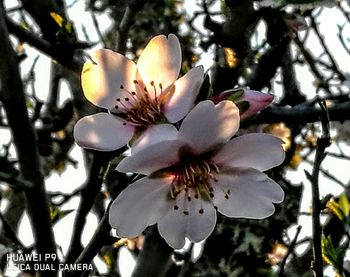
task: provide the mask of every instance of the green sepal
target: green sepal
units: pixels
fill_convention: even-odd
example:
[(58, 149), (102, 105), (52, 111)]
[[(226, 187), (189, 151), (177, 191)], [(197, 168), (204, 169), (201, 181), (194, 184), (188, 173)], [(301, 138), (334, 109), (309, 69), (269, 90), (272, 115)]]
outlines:
[(246, 111), (248, 110), (250, 105), (248, 101), (242, 101), (235, 103), (238, 108), (240, 112), (240, 114), (242, 114)]

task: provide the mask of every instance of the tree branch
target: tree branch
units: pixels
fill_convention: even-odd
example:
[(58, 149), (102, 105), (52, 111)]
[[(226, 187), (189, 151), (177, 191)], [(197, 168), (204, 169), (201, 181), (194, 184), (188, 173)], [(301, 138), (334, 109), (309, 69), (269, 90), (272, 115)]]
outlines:
[(81, 193), (81, 197), (74, 224), (71, 241), (67, 252), (66, 259), (66, 263), (70, 263), (75, 261), (80, 254), (83, 249), (81, 242), (81, 237), (86, 221), (86, 217), (91, 209), (93, 205), (96, 196), (100, 190), (103, 180), (101, 170), (106, 161), (103, 157), (104, 153), (100, 153), (96, 152), (93, 157), (87, 180), (80, 192)]
[(136, 267), (133, 272), (132, 277), (145, 277), (154, 276), (161, 277), (165, 276), (171, 262), (171, 255), (173, 250), (165, 241), (159, 234), (155, 226), (153, 226), (146, 230), (147, 233), (145, 238), (145, 242), (142, 250), (138, 258)]
[(58, 62), (67, 68), (71, 70), (77, 74), (80, 74), (83, 64), (83, 60), (75, 55), (71, 58), (69, 58), (64, 55), (63, 56), (61, 51), (58, 46), (54, 47), (53, 44), (48, 41), (37, 36), (31, 32), (18, 25), (12, 20), (6, 16), (6, 22), (9, 32), (16, 36), (20, 40), (26, 42), (38, 50), (47, 55), (51, 57)]
[[(293, 107), (282, 107), (276, 106), (270, 107), (264, 110), (254, 118), (248, 120), (242, 123), (242, 127), (257, 124), (269, 124), (283, 122), (287, 124), (294, 124), (296, 123), (302, 125), (309, 123), (318, 121), (320, 117), (321, 111), (319, 108), (312, 106), (311, 107), (309, 102), (304, 103)], [(347, 102), (337, 103), (329, 107), (328, 110), (330, 121), (339, 121), (350, 120), (350, 101), (345, 101)]]
[(316, 277), (323, 277), (323, 263), (322, 252), (321, 239), (322, 229), (320, 221), (321, 205), (320, 201), (319, 188), (319, 175), (321, 164), (324, 159), (326, 155), (325, 150), (330, 144), (329, 124), (329, 120), (327, 111), (324, 103), (320, 103), (321, 109), (322, 137), (317, 140), (317, 146), (315, 160), (312, 174), (305, 172), (312, 186), (312, 212), (313, 234), (313, 242), (314, 260), (312, 268)]
[[(75, 264), (90, 264), (95, 256), (96, 256), (102, 247), (113, 243), (113, 238), (109, 234), (111, 227), (108, 220), (109, 209), (107, 209), (96, 230), (92, 238), (88, 244), (75, 262)], [(82, 272), (76, 271), (72, 271), (67, 273), (66, 277), (76, 277), (81, 276)]]
[[(15, 147), (17, 152), (20, 171), (24, 179), (31, 183), (31, 188), (25, 190), (26, 201), (28, 214), (32, 225), (35, 244), (37, 251), (42, 254), (49, 253), (56, 253), (56, 247), (51, 222), (47, 197), (44, 185), (44, 179), (41, 170), (35, 134), (28, 116), (23, 88), (18, 66), (17, 57), (9, 41), (9, 34), (5, 22), (5, 13), (1, 4), (0, 7), (0, 41), (3, 41), (0, 45), (0, 73), (1, 83), (0, 100), (4, 103), (4, 107), (12, 134)], [(56, 271), (45, 272), (45, 276), (56, 276)], [(40, 276), (44, 276), (42, 272)]]

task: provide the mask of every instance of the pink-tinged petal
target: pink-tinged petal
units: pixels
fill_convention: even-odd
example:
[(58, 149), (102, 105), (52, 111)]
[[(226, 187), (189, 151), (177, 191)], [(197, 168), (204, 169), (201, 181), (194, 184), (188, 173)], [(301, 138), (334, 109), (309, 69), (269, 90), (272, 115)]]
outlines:
[(284, 193), (280, 186), (266, 175), (252, 168), (233, 168), (220, 172), (216, 177), (217, 181), (212, 184), (214, 191), (214, 196), (213, 203), (218, 207), (218, 211), (224, 215), (230, 217), (238, 217), (258, 219), (266, 218), (274, 213), (275, 209), (273, 203), (279, 203), (283, 201), (284, 197)]
[(244, 89), (244, 93), (243, 95), (237, 102), (241, 101), (245, 101), (249, 102), (249, 108), (241, 114), (241, 120), (245, 119), (257, 114), (258, 113), (270, 105), (274, 98), (274, 96), (270, 94), (263, 93), (261, 92), (248, 89)]
[(176, 139), (178, 135), (178, 131), (175, 127), (175, 126), (168, 124), (159, 124), (157, 125), (151, 125), (147, 130), (143, 132), (139, 138), (133, 143), (131, 149), (131, 153), (132, 155), (136, 153), (142, 149), (151, 145), (152, 144), (157, 143), (163, 141), (172, 140), (176, 140)]
[(153, 144), (147, 147), (142, 149), (136, 153), (123, 159), (118, 165), (116, 169), (121, 172), (131, 172), (149, 175), (155, 172), (160, 169), (168, 167), (175, 164), (179, 161), (179, 156), (181, 148), (185, 147), (186, 145), (184, 142), (175, 140), (170, 140)]
[(181, 49), (180, 44), (178, 39), (175, 35), (171, 34), (168, 37), (168, 38), (163, 35), (156, 36), (151, 40), (143, 51), (137, 63), (137, 67), (144, 82), (149, 90), (153, 92), (153, 89), (150, 85), (151, 81), (153, 81), (159, 92), (159, 84), (162, 84), (163, 88), (165, 89), (170, 85), (178, 78), (181, 67)]
[[(137, 69), (135, 63), (119, 53), (105, 49), (95, 51), (91, 58), (92, 60), (84, 64), (81, 76), (82, 81), (82, 86), (85, 97), (91, 102), (97, 106), (109, 109), (111, 109), (117, 104), (116, 99), (119, 98), (130, 97), (126, 91), (126, 89), (133, 92), (135, 89), (133, 81), (135, 78)], [(125, 89), (120, 89), (121, 84)]]
[(164, 106), (163, 110), (164, 114), (169, 121), (169, 122), (174, 123), (180, 120), (193, 108), (196, 98), (198, 95), (202, 81), (203, 81), (204, 70), (202, 66), (197, 67), (193, 68), (186, 74), (175, 82), (174, 87), (170, 93), (169, 97), (167, 101)]
[(128, 124), (124, 121), (115, 116), (111, 115), (107, 113), (99, 113), (81, 118), (76, 124), (74, 128), (74, 139), (78, 145), (84, 148), (92, 149), (102, 151), (112, 151), (120, 148), (127, 144), (132, 137), (134, 133), (134, 126)]
[[(207, 238), (212, 232), (216, 223), (216, 211), (211, 203), (209, 202), (198, 199), (192, 199), (192, 201), (185, 200), (185, 194), (184, 192), (177, 196), (176, 202), (178, 203), (179, 209), (172, 209), (163, 217), (158, 222), (158, 229), (160, 234), (167, 242), (170, 246), (176, 249), (180, 249), (184, 246), (186, 237), (193, 242), (199, 242)], [(185, 203), (186, 206), (180, 206), (180, 203)]]
[(194, 152), (198, 154), (211, 150), (211, 148), (226, 142), (235, 134), (239, 126), (239, 110), (232, 101), (223, 101), (216, 105), (212, 101), (206, 100), (208, 101), (203, 101), (196, 105), (184, 119), (179, 130), (179, 138), (188, 142)]
[(212, 159), (215, 164), (232, 167), (248, 167), (263, 171), (267, 170), (279, 165), (284, 161), (285, 153), (282, 147), (283, 141), (273, 135), (260, 133), (256, 134), (254, 133), (240, 136), (233, 139), (223, 146)]
[(147, 226), (155, 224), (158, 220), (172, 208), (171, 203), (168, 199), (170, 184), (172, 180), (168, 178), (149, 178), (145, 177), (130, 185), (120, 193), (120, 194), (113, 202), (110, 208), (109, 215), (109, 221), (111, 226), (116, 229), (116, 232), (119, 237), (134, 237), (142, 233), (142, 232)]

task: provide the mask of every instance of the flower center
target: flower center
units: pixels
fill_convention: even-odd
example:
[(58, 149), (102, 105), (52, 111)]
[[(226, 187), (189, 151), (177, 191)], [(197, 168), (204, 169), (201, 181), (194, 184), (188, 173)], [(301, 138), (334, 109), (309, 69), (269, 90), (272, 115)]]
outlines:
[[(192, 159), (186, 162), (181, 165), (176, 167), (175, 172), (175, 177), (170, 190), (169, 195), (171, 199), (176, 201), (177, 196), (182, 192), (186, 193), (185, 194), (185, 200), (190, 202), (194, 199), (199, 199), (211, 202), (214, 197), (214, 189), (212, 185), (212, 181), (217, 182), (216, 176), (219, 172), (219, 167), (211, 162), (206, 160), (196, 159)], [(225, 198), (228, 199), (230, 192), (229, 190), (225, 192)], [(186, 216), (190, 213), (185, 207), (183, 212)], [(197, 211), (201, 214), (205, 212), (202, 208)], [(178, 210), (179, 206), (175, 204), (173, 209)]]
[(129, 91), (122, 85), (119, 87), (126, 92), (126, 97), (116, 99), (117, 103), (114, 108), (118, 111), (116, 113), (112, 112), (110, 113), (123, 117), (127, 121), (133, 124), (141, 126), (145, 126), (152, 125), (158, 122), (164, 118), (162, 110), (164, 102), (164, 95), (162, 84), (159, 84), (159, 92), (153, 80), (150, 84), (153, 89), (153, 92), (149, 92), (146, 87), (145, 87), (136, 80), (133, 81), (138, 92), (134, 91)]

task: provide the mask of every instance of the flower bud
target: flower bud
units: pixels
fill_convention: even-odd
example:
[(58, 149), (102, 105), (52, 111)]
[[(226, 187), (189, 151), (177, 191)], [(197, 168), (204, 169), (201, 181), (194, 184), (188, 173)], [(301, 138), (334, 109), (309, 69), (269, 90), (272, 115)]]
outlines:
[(263, 93), (258, 91), (252, 90), (245, 88), (241, 89), (235, 89), (227, 90), (217, 95), (213, 96), (211, 100), (216, 104), (224, 100), (231, 100), (237, 105), (240, 110), (240, 116), (241, 120), (248, 118), (258, 113), (269, 105), (273, 100), (274, 96), (270, 94)]

